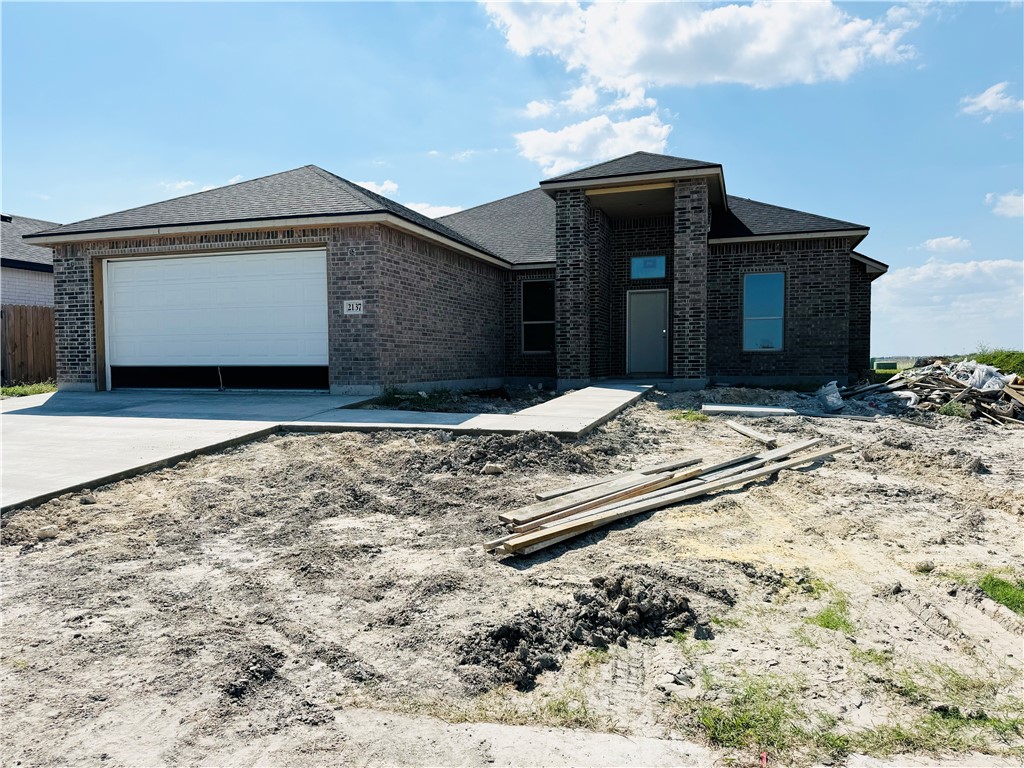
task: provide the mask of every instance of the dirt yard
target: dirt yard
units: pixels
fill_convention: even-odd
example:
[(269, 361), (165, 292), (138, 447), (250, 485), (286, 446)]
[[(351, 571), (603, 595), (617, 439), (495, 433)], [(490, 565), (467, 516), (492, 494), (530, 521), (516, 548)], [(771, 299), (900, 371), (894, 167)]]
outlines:
[[(1023, 576), (1024, 467), (1021, 434), (951, 417), (932, 417), (936, 430), (889, 419), (877, 422), (791, 417), (736, 419), (788, 442), (815, 436), (856, 447), (834, 459), (645, 515), (528, 557), (502, 559), (483, 553), (480, 542), (503, 534), (497, 513), (534, 501), (535, 492), (601, 474), (692, 456), (712, 462), (759, 449), (717, 417), (701, 422), (680, 417), (704, 401), (792, 404), (795, 394), (752, 390), (711, 390), (684, 394), (653, 393), (584, 439), (567, 443), (543, 434), (458, 438), (442, 432), (278, 436), (12, 514), (3, 527), (0, 763), (6, 766), (73, 765), (760, 765), (765, 751), (770, 765), (1018, 765), (1024, 752), (1022, 669), (1024, 618), (989, 599), (976, 585), (988, 574), (1019, 584)], [(481, 474), (487, 462), (503, 465), (503, 475)]]

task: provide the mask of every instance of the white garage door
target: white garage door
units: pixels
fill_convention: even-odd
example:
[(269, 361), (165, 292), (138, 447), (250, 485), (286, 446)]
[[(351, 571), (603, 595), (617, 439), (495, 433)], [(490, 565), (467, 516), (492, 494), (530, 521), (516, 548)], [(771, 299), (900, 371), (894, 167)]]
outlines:
[(106, 321), (108, 365), (118, 366), (324, 366), (328, 364), (326, 262), (324, 250), (220, 254), (215, 256), (109, 261), (106, 266)]

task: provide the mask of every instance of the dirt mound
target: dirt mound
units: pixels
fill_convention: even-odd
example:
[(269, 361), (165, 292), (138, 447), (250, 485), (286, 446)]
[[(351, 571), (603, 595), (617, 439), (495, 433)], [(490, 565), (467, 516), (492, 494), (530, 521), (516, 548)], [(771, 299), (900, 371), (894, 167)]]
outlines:
[(466, 470), (479, 472), (485, 463), (492, 462), (500, 463), (505, 469), (545, 468), (549, 471), (559, 471), (575, 473), (590, 473), (599, 470), (591, 452), (577, 445), (563, 442), (549, 433), (531, 431), (514, 435), (493, 435), (485, 437), (461, 437), (450, 442), (448, 450), (433, 458), (427, 466), (428, 471), (436, 472)]
[(241, 654), (234, 664), (235, 672), (223, 686), (223, 692), (233, 699), (240, 699), (258, 689), (274, 679), (286, 658), (284, 653), (268, 645), (264, 645), (252, 649), (247, 653)]
[(556, 603), (543, 609), (532, 608), (519, 613), (498, 626), (485, 629), (469, 637), (462, 646), (459, 672), (469, 688), (482, 691), (510, 682), (520, 690), (531, 690), (540, 672), (560, 668), (560, 659), (575, 645), (605, 647), (615, 644), (626, 646), (630, 637), (655, 637), (664, 635), (696, 622), (688, 601), (663, 579), (631, 574), (621, 569), (612, 575), (592, 578), (590, 588), (576, 591), (572, 602)]

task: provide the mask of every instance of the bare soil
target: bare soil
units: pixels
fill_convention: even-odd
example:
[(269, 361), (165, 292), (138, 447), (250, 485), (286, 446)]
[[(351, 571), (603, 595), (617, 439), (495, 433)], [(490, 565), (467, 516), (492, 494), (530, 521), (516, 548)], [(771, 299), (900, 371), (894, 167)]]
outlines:
[[(4, 521), (0, 566), (3, 590), (0, 764), (14, 765), (278, 765), (759, 764), (762, 750), (776, 763), (1014, 765), (1020, 762), (1023, 620), (973, 587), (984, 572), (1024, 577), (1021, 436), (952, 417), (933, 417), (934, 430), (890, 419), (874, 422), (798, 417), (738, 419), (787, 442), (817, 436), (856, 448), (831, 460), (639, 517), (528, 557), (501, 559), (483, 553), (480, 543), (503, 533), (497, 513), (532, 502), (535, 492), (597, 475), (694, 455), (709, 463), (757, 449), (720, 420), (679, 421), (672, 414), (708, 401), (795, 404), (801, 396), (752, 389), (652, 394), (585, 438), (571, 443), (543, 434), (454, 438), (445, 432), (276, 436), (16, 513)], [(753, 689), (786, 706), (783, 719), (757, 724), (758, 737), (731, 742)], [(503, 475), (481, 474), (486, 462), (501, 463)], [(36, 538), (53, 524), (57, 538)]]

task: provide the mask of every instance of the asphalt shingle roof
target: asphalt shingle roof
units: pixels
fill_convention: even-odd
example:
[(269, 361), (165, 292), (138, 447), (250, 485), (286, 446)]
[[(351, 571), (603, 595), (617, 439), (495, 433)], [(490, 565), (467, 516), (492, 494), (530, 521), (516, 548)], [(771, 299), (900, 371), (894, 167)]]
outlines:
[(442, 217), (438, 221), (480, 244), (496, 255), (515, 264), (524, 264), (550, 262), (555, 260), (555, 201), (541, 189), (535, 189)]
[(0, 223), (0, 258), (45, 265), (52, 265), (52, 252), (51, 248), (33, 245), (21, 238), (25, 235), (59, 226), (57, 223), (8, 214), (3, 214)]
[(486, 252), (485, 248), (432, 219), (316, 166), (308, 165), (296, 169), (65, 225), (44, 231), (46, 235), (97, 233), (141, 228), (237, 222), (249, 222), (280, 218), (305, 218), (380, 213), (389, 213), (467, 246)]
[(745, 198), (728, 195), (729, 212), (723, 214), (716, 211), (712, 217), (710, 238), (728, 238), (773, 235), (812, 233), (843, 230), (868, 229), (866, 226), (760, 202)]
[(568, 181), (587, 180), (603, 178), (706, 168), (708, 169), (719, 168), (720, 164), (641, 151), (542, 181), (541, 185)]

